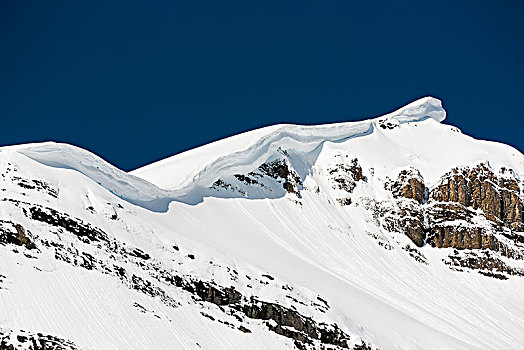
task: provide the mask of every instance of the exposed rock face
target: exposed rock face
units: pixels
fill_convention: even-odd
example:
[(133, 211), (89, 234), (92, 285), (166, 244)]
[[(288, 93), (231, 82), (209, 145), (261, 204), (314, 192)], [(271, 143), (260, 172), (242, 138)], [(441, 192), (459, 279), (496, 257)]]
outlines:
[(22, 330), (16, 331), (4, 329), (0, 329), (0, 350), (13, 350), (18, 349), (41, 350), (74, 350), (79, 349), (76, 344), (68, 340), (51, 335), (47, 335), (40, 333), (36, 334)]
[(230, 177), (223, 178), (216, 180), (210, 188), (217, 191), (225, 190), (240, 194), (241, 197), (256, 198), (274, 197), (283, 196), (286, 192), (296, 195), (296, 197), (301, 198), (302, 181), (300, 177), (290, 164), (287, 153), (282, 150), (282, 157), (274, 160), (268, 161), (260, 165), (257, 169), (246, 174), (234, 174)]
[(363, 174), (363, 172), (357, 158), (353, 158), (349, 163), (343, 161), (336, 164), (332, 167), (328, 169), (328, 172), (333, 189), (338, 190), (343, 194), (336, 199), (340, 205), (351, 205), (351, 199), (350, 195), (357, 185), (357, 181), (366, 181), (366, 178)]
[(259, 300), (254, 297), (246, 298), (239, 292), (232, 287), (225, 288), (211, 283), (198, 280), (187, 280), (175, 275), (170, 282), (183, 289), (198, 296), (201, 300), (221, 306), (228, 306), (243, 315), (249, 318), (270, 321), (274, 321), (266, 324), (269, 330), (286, 337), (293, 339), (297, 347), (301, 349), (307, 349), (314, 345), (314, 340), (318, 341), (322, 344), (327, 344), (336, 346), (340, 348), (348, 348), (349, 335), (346, 334), (335, 324), (328, 325), (323, 323), (318, 323), (311, 318), (303, 315), (296, 311), (277, 304)]
[[(517, 232), (523, 230), (522, 203), (522, 193), (516, 178), (511, 170), (502, 169), (499, 175), (495, 174), (488, 164), (480, 164), (473, 168), (456, 168), (442, 177), (440, 183), (431, 190), (430, 195), (432, 206), (428, 212), (428, 216), (430, 236), (429, 243), (440, 248), (450, 247), (460, 249), (487, 249), (500, 252), (500, 254), (517, 258), (521, 257), (522, 235)], [(508, 242), (500, 242), (494, 233), (498, 233), (508, 239), (515, 248), (508, 248)], [(489, 220), (483, 224), (479, 223), (479, 217)]]
[(59, 226), (74, 234), (79, 238), (83, 240), (92, 241), (107, 240), (107, 235), (99, 229), (93, 227), (87, 223), (83, 223), (81, 220), (73, 218), (66, 214), (62, 213), (50, 208), (45, 208), (38, 206), (32, 206), (30, 209), (32, 219), (44, 222), (54, 226)]
[(447, 203), (438, 203), (432, 202), (425, 208), (426, 228), (428, 234), (427, 243), (435, 247), (442, 248), (471, 249), (496, 249), (496, 239), (491, 232), (494, 229), (489, 222), (478, 224), (479, 214), (470, 208), (467, 208), (459, 204)]
[(195, 288), (195, 293), (203, 300), (218, 305), (227, 305), (236, 303), (240, 302), (242, 295), (232, 287), (226, 288), (221, 289), (211, 285), (211, 284), (200, 281), (197, 281), (193, 284)]
[(472, 228), (462, 227), (445, 226), (443, 227), (436, 227), (432, 228), (428, 237), (429, 243), (433, 246), (440, 248), (472, 249), (488, 249), (495, 250), (496, 245), (495, 242), (495, 238), (491, 235), (486, 234), (484, 229), (479, 227)]
[[(312, 343), (311, 339), (321, 339), (323, 343), (331, 344), (347, 348), (347, 344), (341, 335), (339, 329), (339, 334), (322, 330), (318, 326), (313, 320), (305, 317), (293, 310), (285, 308), (276, 304), (268, 303), (252, 300), (252, 302), (243, 306), (241, 310), (249, 318), (274, 321), (277, 325), (272, 325), (268, 323), (270, 330), (303, 343)], [(324, 335), (322, 340), (322, 333)], [(349, 339), (347, 335), (344, 336)]]
[(440, 184), (433, 189), (430, 194), (431, 198), (440, 202), (456, 202), (466, 207), (470, 207), (474, 209), (481, 209), (488, 220), (492, 221), (498, 225), (502, 225), (516, 231), (523, 231), (523, 204), (521, 196), (521, 190), (515, 178), (511, 177), (512, 171), (503, 170), (501, 176), (497, 176), (486, 164), (480, 164), (473, 168), (456, 168), (442, 177)]
[(423, 212), (421, 204), (424, 203), (426, 191), (423, 178), (418, 170), (411, 168), (410, 169), (402, 170), (395, 181), (387, 182), (385, 187), (392, 192), (395, 201), (393, 211), (384, 216), (384, 226), (390, 231), (403, 232), (419, 247), (423, 246), (425, 241), (426, 235), (423, 225)]
[(36, 179), (27, 179), (17, 176), (13, 176), (11, 180), (16, 181), (17, 185), (27, 190), (34, 190), (45, 193), (52, 197), (57, 198), (58, 196), (58, 190), (54, 188), (49, 184), (43, 181)]
[(20, 246), (24, 246), (28, 249), (33, 249), (37, 247), (28, 236), (22, 226), (9, 221), (0, 220), (0, 244), (5, 244), (9, 243), (14, 244)]
[[(472, 168), (466, 167), (456, 168), (441, 177), (437, 185), (428, 190), (420, 173), (415, 169), (411, 168), (400, 172), (396, 180), (386, 182), (385, 188), (391, 192), (395, 200), (393, 204), (382, 204), (379, 210), (380, 214), (378, 219), (387, 231), (405, 233), (419, 248), (426, 243), (436, 248), (454, 248), (460, 250), (487, 250), (514, 259), (524, 259), (523, 211), (522, 190), (513, 171), (502, 168), (500, 174), (495, 174), (488, 164), (482, 163)], [(464, 267), (481, 270), (483, 274), (503, 279), (502, 272), (511, 275), (521, 275), (516, 269), (504, 263), (500, 259), (483, 255), (478, 255), (473, 258), (449, 258), (448, 265)]]
[(400, 172), (396, 181), (392, 183), (390, 188), (392, 191), (395, 198), (399, 198), (401, 197), (409, 199), (413, 199), (421, 204), (424, 202), (425, 190), (424, 180), (423, 180), (422, 176), (418, 170), (413, 168), (407, 170), (403, 170)]
[(395, 128), (399, 127), (400, 123), (397, 120), (393, 119), (383, 119), (378, 121), (378, 123), (381, 128), (385, 130), (391, 130)]
[(394, 206), (388, 210), (383, 210), (383, 214), (382, 219), (384, 228), (391, 232), (400, 232), (408, 236), (413, 242), (413, 243), (419, 247), (424, 246), (426, 235), (423, 225), (423, 213), (421, 207), (412, 201), (401, 200), (397, 200)]
[(456, 250), (444, 261), (447, 265), (451, 266), (456, 270), (460, 270), (460, 268), (466, 268), (478, 270), (481, 274), (500, 279), (508, 279), (504, 274), (513, 275), (524, 276), (524, 269), (512, 267), (505, 263), (505, 262), (498, 258), (490, 251), (485, 250), (481, 251), (469, 251), (463, 254)]
[(279, 180), (283, 181), (283, 187), (287, 192), (292, 193), (299, 195), (299, 190), (298, 186), (302, 184), (300, 178), (296, 172), (289, 166), (285, 159), (278, 159), (271, 162), (265, 163), (259, 166), (258, 170), (263, 174), (273, 178)]
[[(513, 175), (511, 171), (504, 170), (504, 176), (497, 176), (486, 164), (480, 164), (473, 168), (456, 168), (442, 177), (438, 185), (429, 192), (429, 198), (426, 203), (426, 196), (427, 190), (420, 174), (416, 169), (402, 170), (395, 181), (386, 183), (386, 189), (390, 190), (397, 201), (400, 222), (386, 224), (387, 227), (401, 230), (419, 246), (424, 245), (424, 235), (428, 234), (427, 243), (440, 248), (450, 247), (460, 249), (484, 249), (497, 250), (497, 240), (492, 234), (492, 230), (499, 230), (505, 227), (513, 231), (518, 231), (522, 229), (522, 207), (521, 190), (516, 179), (506, 175)], [(479, 214), (478, 210), (482, 211), (483, 216), (493, 224), (479, 224)], [(403, 201), (410, 198), (417, 203)]]

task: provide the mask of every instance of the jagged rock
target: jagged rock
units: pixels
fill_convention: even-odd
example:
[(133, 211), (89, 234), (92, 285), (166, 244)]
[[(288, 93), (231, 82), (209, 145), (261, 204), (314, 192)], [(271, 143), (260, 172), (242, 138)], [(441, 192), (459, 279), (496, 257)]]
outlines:
[(361, 344), (355, 345), (353, 348), (353, 350), (372, 350), (371, 346), (367, 344), (363, 341), (362, 340)]
[(257, 198), (263, 193), (269, 196), (282, 195), (282, 192), (279, 187), (285, 190), (286, 192), (295, 194), (299, 198), (301, 198), (300, 190), (302, 189), (302, 182), (300, 177), (290, 164), (287, 153), (283, 152), (284, 157), (263, 163), (257, 169), (246, 174), (232, 174), (223, 179), (216, 180), (210, 188), (219, 191), (227, 190), (248, 198), (252, 197)]
[(221, 306), (228, 306), (250, 318), (276, 322), (275, 324), (267, 323), (268, 329), (276, 333), (290, 338), (303, 344), (312, 344), (313, 340), (317, 340), (324, 344), (328, 344), (337, 346), (341, 348), (348, 348), (347, 342), (350, 336), (346, 334), (335, 324), (330, 324), (318, 323), (311, 318), (302, 315), (296, 311), (277, 304), (258, 300), (253, 297), (247, 299), (233, 287), (226, 288), (199, 280), (185, 279), (179, 276), (173, 276), (164, 271), (163, 277), (166, 281), (175, 285), (199, 297), (201, 300)]
[(474, 219), (478, 217), (478, 213), (460, 204), (446, 203), (432, 203), (425, 207), (425, 223), (428, 234), (427, 240), (428, 244), (440, 248), (473, 249), (484, 249), (497, 250), (497, 241), (492, 232), (494, 230), (488, 222), (484, 225), (475, 223)]
[(241, 174), (235, 174), (234, 176), (240, 181), (241, 181), (249, 185), (258, 184), (259, 182), (255, 179), (245, 175)]
[(408, 252), (410, 256), (418, 262), (425, 264), (428, 264), (426, 257), (417, 249), (416, 248), (412, 248), (409, 244), (407, 245), (402, 247), (402, 249)]
[[(496, 175), (488, 165), (482, 163), (473, 168), (466, 167), (456, 168), (442, 177), (438, 185), (433, 188), (430, 193), (430, 205), (426, 210), (426, 224), (428, 232), (428, 243), (438, 248), (475, 249), (486, 249), (498, 252), (502, 255), (518, 259), (523, 257), (522, 253), (524, 237), (516, 232), (522, 229), (522, 208), (521, 191), (515, 178), (511, 178), (513, 172), (503, 170), (501, 175)], [(496, 238), (495, 232), (514, 242), (510, 248), (507, 243), (501, 242)], [(488, 221), (483, 224), (479, 223), (479, 210)]]
[(53, 226), (61, 227), (72, 233), (80, 238), (84, 238), (91, 241), (107, 240), (107, 235), (101, 230), (83, 222), (79, 219), (73, 218), (66, 214), (60, 213), (54, 209), (35, 206), (30, 208), (31, 218), (34, 220), (45, 222)]
[[(388, 180), (384, 187), (391, 192), (395, 201), (391, 203), (375, 203), (375, 218), (387, 231), (403, 233), (411, 239), (415, 245), (421, 247), (426, 243), (437, 248), (454, 248), (460, 250), (478, 250), (486, 252), (490, 251), (513, 259), (524, 259), (524, 235), (518, 232), (522, 227), (522, 191), (512, 170), (502, 169), (501, 174), (496, 175), (488, 165), (482, 163), (472, 168), (466, 167), (456, 168), (442, 176), (438, 184), (429, 191), (424, 185), (424, 181), (418, 170), (412, 168), (401, 171), (395, 181)], [(508, 275), (521, 275), (518, 269), (510, 266), (499, 259), (485, 254), (466, 258), (449, 257), (447, 265), (481, 270), (483, 275), (504, 279), (508, 278), (502, 272)]]
[(25, 348), (32, 350), (75, 350), (79, 349), (74, 342), (56, 336), (39, 333), (35, 334), (31, 332), (21, 330), (16, 332), (9, 329), (0, 329), (0, 350), (12, 350)]
[(157, 297), (166, 305), (172, 307), (176, 307), (181, 305), (177, 302), (170, 296), (161, 288), (155, 285), (149, 281), (139, 276), (133, 274), (129, 282), (132, 288), (143, 293), (152, 297)]
[(243, 326), (239, 326), (238, 329), (244, 333), (251, 333), (251, 330), (250, 330)]
[(438, 227), (432, 227), (428, 236), (428, 243), (435, 247), (442, 248), (471, 249), (485, 249), (496, 250), (496, 239), (491, 235), (486, 233), (484, 228), (480, 227), (464, 227), (456, 225), (451, 226)]
[[(276, 325), (268, 324), (268, 328), (272, 331), (300, 342), (307, 344), (311, 344), (313, 339), (318, 340), (324, 344), (329, 344), (337, 346), (341, 348), (348, 348), (348, 344), (349, 336), (339, 329), (336, 324), (330, 325), (318, 324), (313, 320), (300, 314), (296, 311), (273, 303), (264, 302), (251, 298), (250, 303), (247, 303), (239, 308), (249, 318), (274, 321)], [(293, 328), (294, 330), (288, 329)]]
[(232, 287), (228, 288), (220, 289), (211, 285), (211, 284), (200, 281), (196, 281), (193, 285), (194, 285), (195, 293), (203, 300), (218, 305), (227, 305), (236, 303), (240, 302), (242, 295)]
[(232, 185), (223, 181), (222, 179), (219, 179), (215, 181), (211, 187), (211, 188), (216, 189), (222, 188), (227, 189), (233, 188), (232, 187)]
[(389, 188), (392, 192), (394, 197), (397, 198), (404, 197), (402, 198), (413, 199), (421, 204), (424, 202), (425, 191), (425, 187), (423, 177), (417, 169), (411, 168), (406, 170), (402, 170), (399, 174), (397, 179), (392, 183), (391, 183)]
[(520, 232), (523, 228), (523, 204), (521, 196), (521, 190), (515, 178), (509, 178), (496, 175), (488, 164), (482, 163), (473, 168), (465, 167), (453, 169), (450, 173), (445, 174), (442, 178), (439, 185), (432, 189), (430, 195), (433, 200), (444, 202), (458, 202), (464, 206), (482, 210), (488, 220)]
[(42, 180), (34, 179), (31, 180), (19, 177), (20, 176), (12, 176), (12, 180), (17, 183), (17, 185), (25, 189), (36, 190), (47, 194), (54, 198), (58, 198), (58, 191), (50, 185)]
[(396, 206), (391, 209), (385, 211), (385, 212), (381, 219), (383, 227), (390, 232), (399, 232), (404, 234), (410, 238), (414, 244), (420, 247), (424, 245), (426, 236), (426, 233), (423, 226), (423, 214), (422, 209), (420, 206), (409, 201), (403, 201), (401, 200), (396, 202)]
[[(435, 247), (442, 248), (499, 250), (504, 245), (499, 245), (493, 232), (503, 233), (499, 226), (515, 230), (522, 229), (522, 208), (521, 191), (516, 180), (508, 176), (512, 174), (511, 170), (507, 171), (504, 176), (496, 176), (488, 165), (482, 163), (473, 168), (456, 168), (442, 177), (438, 184), (429, 193), (429, 199), (426, 204), (426, 190), (422, 176), (416, 169), (402, 170), (396, 180), (386, 182), (385, 188), (391, 192), (396, 200), (396, 206), (385, 210), (383, 221), (384, 226), (388, 231), (405, 233), (417, 246), (421, 246), (426, 242)], [(485, 218), (495, 225), (480, 224), (478, 220), (479, 214), (477, 209), (481, 210)], [(518, 251), (505, 246), (505, 253), (514, 256), (520, 255)], [(518, 240), (522, 236), (514, 233), (504, 233), (509, 239)], [(413, 199), (416, 203), (406, 202), (405, 199)]]
[(513, 275), (524, 276), (524, 269), (512, 267), (507, 264), (503, 261), (495, 256), (492, 252), (484, 250), (485, 251), (467, 251), (462, 254), (459, 251), (455, 250), (444, 262), (448, 265), (455, 267), (466, 268), (474, 270), (479, 270), (479, 273), (491, 277), (502, 279), (507, 279), (506, 275)]
[(393, 119), (383, 119), (378, 121), (378, 123), (381, 128), (385, 130), (391, 130), (399, 126), (400, 124), (397, 120)]
[(342, 162), (335, 165), (327, 170), (331, 180), (333, 189), (341, 190), (346, 193), (342, 197), (336, 198), (338, 203), (343, 206), (352, 204), (349, 194), (351, 194), (357, 185), (357, 181), (366, 181), (366, 177), (364, 176), (360, 165), (357, 158), (353, 158), (349, 164)]
[(29, 250), (37, 248), (35, 244), (27, 235), (24, 229), (21, 225), (8, 221), (0, 220), (0, 243), (9, 244), (14, 244), (19, 246), (23, 246)]
[(423, 209), (421, 205), (424, 201), (426, 192), (423, 178), (418, 170), (413, 168), (401, 170), (395, 181), (389, 181), (385, 183), (385, 188), (390, 191), (395, 199), (394, 208), (384, 216), (384, 226), (389, 231), (402, 232), (412, 240), (414, 244), (420, 247), (424, 245), (426, 237), (426, 233), (423, 224)]
[(302, 184), (301, 180), (297, 173), (293, 170), (285, 159), (278, 159), (273, 161), (265, 163), (259, 166), (258, 170), (263, 174), (270, 177), (283, 180), (283, 187), (287, 192), (296, 194), (300, 196), (299, 188)]
[(149, 254), (146, 253), (141, 250), (142, 249), (135, 248), (130, 254), (137, 257), (145, 260), (149, 260), (150, 258)]

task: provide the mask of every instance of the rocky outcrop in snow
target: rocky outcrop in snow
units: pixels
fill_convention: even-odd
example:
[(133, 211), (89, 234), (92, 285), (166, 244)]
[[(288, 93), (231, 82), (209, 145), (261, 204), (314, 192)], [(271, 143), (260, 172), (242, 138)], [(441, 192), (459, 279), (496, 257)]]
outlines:
[(22, 330), (17, 330), (17, 331), (0, 328), (0, 350), (79, 350), (80, 348), (74, 343), (68, 340), (56, 336), (39, 333), (35, 334), (34, 333)]
[(122, 349), (151, 348), (215, 349), (276, 348), (299, 349), (479, 349), (515, 348), (524, 341), (520, 326), (524, 317), (520, 303), (524, 269), (523, 197), (524, 156), (509, 146), (475, 140), (442, 123), (446, 115), (439, 100), (426, 97), (385, 116), (366, 121), (317, 126), (278, 125), (232, 137), (174, 157), (128, 174), (86, 151), (73, 146), (49, 143), (1, 148), (0, 157), (0, 329), (0, 348), (51, 348)]
[(451, 202), (458, 203), (466, 208), (478, 209), (482, 210), (486, 218), (499, 226), (504, 226), (512, 230), (519, 231), (523, 231), (523, 211), (522, 190), (519, 185), (519, 179), (515, 175), (512, 169), (503, 168), (498, 176), (495, 174), (488, 164), (482, 163), (473, 168), (463, 167), (454, 169), (449, 173), (443, 176), (439, 185), (432, 189), (430, 196), (436, 201), (441, 202)]
[(394, 232), (402, 232), (420, 247), (426, 244), (438, 248), (454, 248), (460, 250), (492, 250), (491, 255), (470, 253), (467, 258), (458, 258), (456, 254), (449, 257), (450, 265), (490, 271), (506, 272), (511, 275), (521, 275), (520, 269), (510, 267), (492, 254), (518, 259), (522, 259), (524, 255), (524, 241), (522, 209), (522, 189), (513, 170), (504, 168), (497, 174), (490, 168), (489, 164), (481, 163), (473, 167), (464, 167), (456, 168), (442, 176), (437, 185), (428, 190), (423, 179), (417, 169), (402, 170), (395, 181), (386, 182), (385, 187), (395, 199), (395, 205), (384, 209), (382, 223), (386, 230)]

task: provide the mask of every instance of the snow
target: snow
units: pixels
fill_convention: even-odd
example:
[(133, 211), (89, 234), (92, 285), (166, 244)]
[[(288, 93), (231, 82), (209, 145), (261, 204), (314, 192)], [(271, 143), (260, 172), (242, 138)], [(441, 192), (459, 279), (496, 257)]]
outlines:
[[(277, 125), (251, 131), (215, 142), (168, 158), (128, 173), (122, 171), (94, 155), (75, 146), (50, 142), (11, 147), (6, 149), (16, 149), (32, 159), (49, 166), (75, 170), (85, 175), (122, 199), (154, 211), (166, 212), (171, 201), (176, 200), (191, 204), (200, 203), (204, 197), (209, 195), (208, 188), (219, 178), (239, 173), (246, 174), (277, 154), (281, 148), (296, 155), (291, 161), (300, 165), (299, 173), (304, 180), (320, 155), (329, 153), (329, 149), (349, 150), (368, 167), (375, 169), (379, 176), (385, 176), (397, 168), (413, 166), (419, 169), (426, 180), (432, 184), (441, 175), (457, 165), (469, 165), (485, 161), (498, 168), (505, 165), (523, 174), (524, 162), (519, 152), (508, 145), (474, 139), (457, 131), (455, 127), (441, 124), (446, 115), (440, 100), (430, 97), (425, 97), (387, 115), (370, 120), (314, 126)], [(380, 123), (385, 120), (393, 120), (402, 125), (389, 130), (380, 128)]]
[(175, 194), (161, 189), (147, 181), (127, 173), (110, 164), (99, 157), (83, 149), (72, 145), (50, 142), (4, 147), (3, 151), (15, 150), (20, 153), (44, 165), (51, 167), (76, 171), (86, 176), (107, 190), (121, 198), (132, 203), (154, 211), (167, 211), (168, 203), (175, 199)]
[[(288, 149), (304, 152), (309, 152), (315, 149), (325, 142), (341, 142), (351, 139), (371, 134), (374, 128), (373, 121), (369, 121), (341, 123), (317, 126), (277, 125), (255, 130), (212, 143), (208, 145), (185, 152), (130, 172), (147, 180), (162, 188), (174, 190), (179, 189), (186, 194), (197, 185), (208, 186), (224, 173), (243, 173), (255, 164), (261, 164), (279, 148)], [(439, 100), (431, 97), (425, 97), (381, 118), (393, 119), (403, 123), (420, 121), (430, 118), (441, 122), (445, 117), (445, 112)]]
[[(40, 179), (59, 189), (58, 199), (33, 190), (26, 190), (9, 181), (9, 174), (0, 179), (6, 198), (45, 205), (90, 223), (128, 247), (140, 248), (165, 269), (234, 287), (246, 296), (255, 295), (262, 300), (296, 307), (299, 311), (322, 322), (336, 323), (356, 341), (362, 338), (381, 349), (486, 349), (517, 348), (524, 343), (524, 277), (500, 281), (472, 273), (453, 272), (441, 262), (450, 249), (420, 248), (429, 264), (418, 263), (401, 248), (410, 242), (406, 236), (393, 236), (379, 228), (363, 204), (366, 199), (389, 200), (383, 184), (387, 177), (394, 178), (402, 168), (416, 167), (429, 186), (436, 184), (440, 176), (454, 168), (488, 161), (493, 169), (512, 168), (518, 178), (524, 178), (524, 156), (516, 149), (499, 143), (476, 140), (443, 123), (446, 113), (439, 100), (427, 96), (385, 116), (365, 121), (317, 126), (275, 125), (218, 141), (126, 173), (85, 150), (70, 145), (45, 143), (0, 148), (0, 170), (16, 168), (17, 176)], [(37, 260), (13, 252), (10, 246), (0, 246), (0, 273), (7, 278), (0, 286), (0, 328), (23, 329), (56, 335), (71, 340), (86, 349), (141, 349), (145, 348), (208, 349), (260, 349), (293, 348), (291, 340), (267, 331), (261, 321), (246, 319), (249, 335), (202, 317), (202, 311), (215, 317), (226, 317), (215, 305), (195, 303), (184, 291), (169, 285), (160, 285), (182, 305), (174, 309), (151, 297), (128, 288), (110, 276), (79, 268), (55, 259), (50, 250), (34, 254)], [(216, 179), (252, 171), (267, 160), (282, 156), (283, 149), (305, 185), (301, 198), (280, 191), (272, 198), (219, 198), (207, 189)], [(58, 240), (67, 246), (75, 244), (99, 259), (126, 267), (127, 271), (152, 280), (143, 270), (110, 256), (91, 245), (80, 245), (75, 237), (53, 233), (48, 225), (28, 219), (17, 206), (5, 201), (0, 204), (0, 219), (19, 222), (38, 239)], [(351, 195), (357, 205), (339, 206), (327, 172), (336, 164), (357, 158), (368, 181), (359, 183)], [(331, 306), (325, 313), (308, 306), (320, 295)], [(293, 286), (292, 296), (306, 304), (293, 304), (283, 287)], [(392, 129), (380, 127), (383, 120), (394, 120)], [(263, 273), (276, 278), (267, 284), (261, 283)], [(227, 269), (238, 270), (238, 279), (231, 279)], [(133, 305), (134, 301), (149, 311), (141, 313)], [(380, 247), (373, 235), (393, 248)], [(226, 319), (238, 326), (233, 316)], [(91, 206), (96, 214), (85, 210)]]
[(446, 117), (446, 111), (442, 106), (442, 102), (438, 99), (429, 96), (420, 99), (409, 104), (392, 113), (386, 115), (379, 119), (394, 119), (401, 123), (406, 123), (420, 121), (430, 118), (438, 122), (444, 121)]

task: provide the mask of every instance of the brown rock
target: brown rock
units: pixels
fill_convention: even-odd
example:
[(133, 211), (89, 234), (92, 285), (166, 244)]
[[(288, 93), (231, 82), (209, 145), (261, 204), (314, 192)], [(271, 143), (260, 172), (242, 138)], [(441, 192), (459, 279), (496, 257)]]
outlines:
[[(423, 226), (423, 211), (421, 205), (424, 201), (425, 186), (423, 182), (423, 178), (418, 170), (412, 168), (407, 170), (402, 170), (395, 181), (386, 184), (386, 189), (389, 189), (397, 200), (396, 203), (398, 210), (392, 213), (393, 215), (385, 218), (385, 227), (390, 231), (403, 232), (412, 240), (414, 244), (420, 247), (424, 245), (426, 236)], [(411, 199), (415, 201), (408, 201), (405, 199)]]
[(443, 202), (457, 202), (464, 206), (482, 210), (486, 218), (498, 225), (502, 225), (511, 229), (519, 231), (523, 229), (523, 203), (520, 195), (521, 191), (516, 180), (510, 178), (498, 176), (490, 169), (488, 165), (482, 163), (474, 168), (455, 168), (449, 173), (443, 176), (439, 185), (432, 190), (430, 196), (433, 200)]
[(480, 227), (476, 227), (444, 226), (431, 227), (428, 237), (428, 243), (435, 247), (442, 248), (471, 249), (485, 249), (496, 250), (496, 240), (491, 234), (487, 234), (484, 228)]
[(422, 204), (424, 200), (425, 187), (422, 176), (418, 170), (413, 168), (406, 170), (402, 170), (399, 174), (397, 179), (393, 182), (386, 185), (386, 189), (390, 189), (392, 191), (394, 198), (401, 198), (413, 199)]

